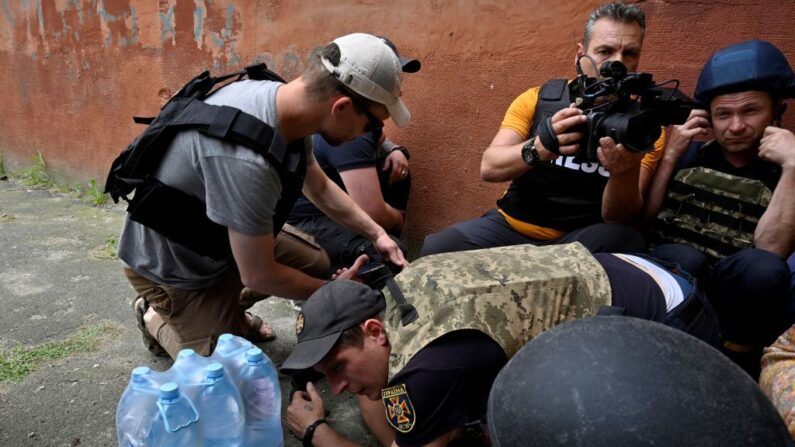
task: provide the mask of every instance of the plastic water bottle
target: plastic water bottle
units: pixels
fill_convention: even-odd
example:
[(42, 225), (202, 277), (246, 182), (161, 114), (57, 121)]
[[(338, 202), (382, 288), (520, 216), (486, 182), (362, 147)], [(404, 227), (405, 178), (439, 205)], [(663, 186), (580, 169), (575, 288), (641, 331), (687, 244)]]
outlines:
[(158, 393), (157, 373), (148, 367), (142, 366), (133, 369), (130, 381), (120, 399), (116, 413), (116, 420), (117, 440), (120, 447), (137, 447), (146, 445), (146, 436), (149, 430), (149, 424), (155, 411)]
[(171, 369), (175, 371), (175, 378), (179, 381), (180, 387), (184, 395), (193, 402), (196, 402), (200, 388), (203, 383), (205, 375), (205, 368), (212, 360), (195, 352), (193, 349), (187, 348), (179, 352)]
[(254, 345), (244, 338), (225, 333), (219, 336), (215, 349), (211, 357), (212, 361), (219, 362), (225, 367), (231, 381), (235, 386), (239, 386), (240, 381), (240, 372), (242, 368), (246, 363), (245, 352)]
[(180, 350), (172, 367), (176, 371), (180, 384), (184, 386), (192, 386), (200, 384), (204, 379), (204, 370), (211, 360), (195, 352), (193, 349), (188, 348)]
[(195, 408), (191, 402), (180, 393), (179, 387), (176, 383), (168, 382), (160, 387), (160, 393), (155, 413), (151, 423), (146, 445), (148, 447), (194, 447), (198, 442), (195, 422), (199, 419)]
[(204, 446), (221, 447), (237, 447), (242, 445), (242, 435), (244, 424), (244, 410), (242, 405), (240, 393), (225, 375), (223, 366), (217, 362), (212, 362), (205, 368), (206, 376), (198, 397), (200, 417), (199, 430)]
[(246, 351), (246, 358), (247, 362), (241, 373), (241, 391), (246, 417), (244, 432), (244, 445), (249, 446), (272, 447), (283, 447), (283, 435), (280, 415), (281, 405), (281, 398), (280, 387), (277, 373), (270, 359), (258, 348), (253, 348)]

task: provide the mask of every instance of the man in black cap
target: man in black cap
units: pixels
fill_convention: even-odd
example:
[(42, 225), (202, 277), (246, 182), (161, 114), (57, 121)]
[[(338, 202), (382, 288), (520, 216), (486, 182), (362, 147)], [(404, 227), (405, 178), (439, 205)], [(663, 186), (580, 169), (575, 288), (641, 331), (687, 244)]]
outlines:
[[(416, 446), (443, 445), (463, 435), (477, 434), (480, 419), (485, 413), (488, 394), (495, 376), (511, 356), (530, 339), (560, 322), (593, 315), (608, 305), (609, 310), (671, 325), (706, 339), (715, 335), (717, 324), (703, 298), (686, 279), (650, 261), (630, 255), (590, 254), (580, 243), (542, 247), (524, 245), (436, 255), (419, 259), (392, 279), (380, 293), (354, 281), (336, 280), (324, 285), (307, 300), (296, 321), (297, 345), (281, 367), (288, 375), (311, 369), (326, 376), (334, 395), (347, 391), (357, 395), (364, 420), (382, 445)], [(308, 445), (350, 445), (325, 422), (323, 400), (310, 382), (304, 392), (295, 392), (286, 416), (291, 430)]]

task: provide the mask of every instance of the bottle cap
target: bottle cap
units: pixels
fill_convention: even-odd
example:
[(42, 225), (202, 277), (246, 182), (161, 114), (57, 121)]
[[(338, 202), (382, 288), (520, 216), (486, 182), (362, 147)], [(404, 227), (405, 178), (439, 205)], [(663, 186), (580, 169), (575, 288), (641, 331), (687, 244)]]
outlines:
[(135, 368), (132, 370), (132, 381), (135, 382), (140, 382), (142, 381), (144, 376), (149, 374), (151, 370), (149, 367), (144, 366), (140, 366)]
[(246, 358), (247, 362), (251, 364), (261, 362), (264, 360), (264, 356), (263, 352), (260, 348), (254, 347), (246, 351)]
[(176, 399), (179, 395), (179, 388), (177, 384), (173, 382), (168, 382), (161, 385), (160, 390), (160, 400), (169, 400)]
[(188, 348), (180, 350), (177, 356), (177, 360), (184, 359), (186, 359), (194, 357), (197, 355), (195, 351), (191, 348)]
[(235, 343), (233, 334), (226, 333), (219, 336), (216, 346), (216, 354), (219, 354), (223, 356), (226, 356), (236, 349)]
[(224, 373), (223, 364), (216, 362), (212, 362), (206, 367), (205, 371), (207, 379), (216, 379), (224, 377)]

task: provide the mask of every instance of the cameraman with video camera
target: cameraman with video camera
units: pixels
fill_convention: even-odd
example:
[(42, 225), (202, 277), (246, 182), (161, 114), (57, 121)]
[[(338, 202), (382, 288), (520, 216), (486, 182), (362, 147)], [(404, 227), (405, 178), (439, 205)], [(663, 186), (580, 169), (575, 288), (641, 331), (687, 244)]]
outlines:
[[(549, 110), (555, 92), (546, 86), (529, 89), (515, 99), (507, 111), (500, 129), (482, 156), (481, 177), (488, 182), (513, 181), (507, 192), (497, 203), (499, 208), (487, 211), (482, 217), (458, 223), (426, 238), (420, 255), (527, 243), (539, 245), (580, 242), (593, 252), (637, 252), (645, 250), (643, 239), (634, 229), (623, 225), (633, 220), (642, 210), (644, 197), (662, 152), (664, 137), (659, 137), (650, 153), (632, 151), (608, 136), (593, 140), (598, 148), (595, 159), (585, 161), (577, 155), (590, 139), (587, 135), (588, 118), (585, 111), (571, 104), (554, 104), (555, 110)], [(586, 24), (582, 43), (578, 43), (577, 60), (583, 74), (589, 78), (599, 78), (598, 68), (606, 61), (621, 61), (629, 72), (635, 72), (639, 62), (645, 26), (645, 15), (637, 6), (618, 3), (601, 5), (590, 16)], [(538, 134), (548, 116), (545, 112), (551, 112), (551, 138), (545, 142)], [(558, 144), (557, 148), (547, 144), (550, 140)]]

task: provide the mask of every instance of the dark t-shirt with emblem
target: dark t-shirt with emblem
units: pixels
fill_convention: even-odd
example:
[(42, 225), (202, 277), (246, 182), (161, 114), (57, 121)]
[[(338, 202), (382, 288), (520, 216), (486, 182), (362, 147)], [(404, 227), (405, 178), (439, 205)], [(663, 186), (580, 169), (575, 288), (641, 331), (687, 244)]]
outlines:
[(507, 357), (501, 347), (487, 335), (475, 330), (463, 330), (448, 334), (436, 340), (415, 354), (403, 369), (396, 374), (383, 392), (386, 414), (390, 424), (396, 429), (396, 443), (401, 447), (411, 447), (424, 445), (452, 430), (479, 419), (485, 414), (490, 388), (499, 371), (507, 362)]

